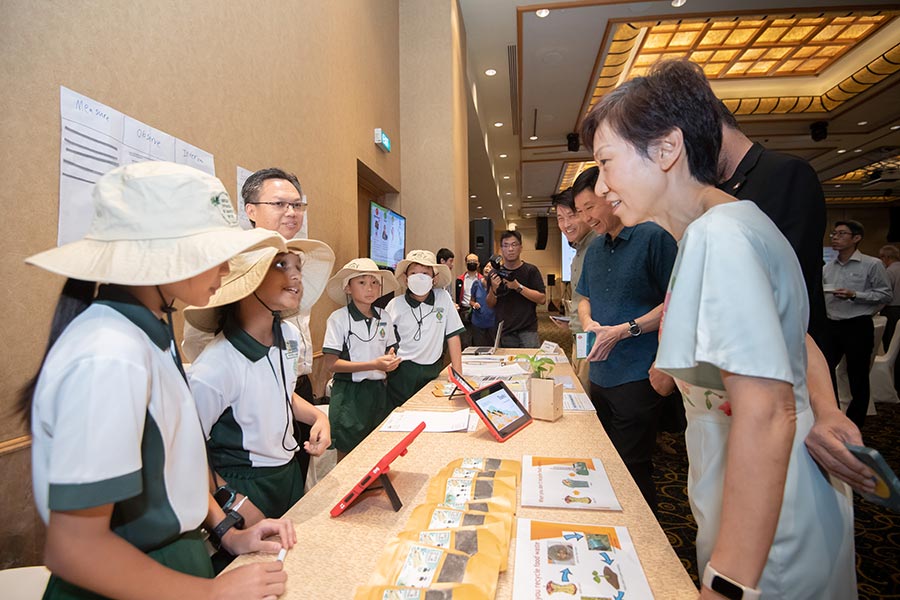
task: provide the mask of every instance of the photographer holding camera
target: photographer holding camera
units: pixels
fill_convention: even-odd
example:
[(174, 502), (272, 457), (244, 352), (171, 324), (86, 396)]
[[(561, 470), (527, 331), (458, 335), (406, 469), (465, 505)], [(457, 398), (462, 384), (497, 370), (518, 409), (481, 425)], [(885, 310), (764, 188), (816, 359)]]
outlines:
[(542, 275), (537, 267), (521, 260), (522, 238), (518, 231), (507, 230), (500, 237), (501, 256), (491, 257), (492, 270), (488, 279), (489, 284), (487, 298), (488, 306), (495, 309), (497, 322), (503, 322), (503, 330), (501, 338), (501, 348), (539, 348), (540, 342), (537, 331), (536, 305), (546, 303), (546, 296)]

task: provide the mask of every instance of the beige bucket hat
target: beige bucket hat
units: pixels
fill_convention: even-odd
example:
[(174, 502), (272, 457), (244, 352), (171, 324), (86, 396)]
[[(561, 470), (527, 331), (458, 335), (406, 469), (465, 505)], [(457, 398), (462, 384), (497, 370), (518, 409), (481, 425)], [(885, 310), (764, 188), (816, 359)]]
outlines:
[(415, 263), (434, 268), (435, 273), (434, 284), (434, 288), (443, 288), (450, 284), (453, 278), (449, 267), (445, 264), (438, 263), (433, 252), (426, 250), (412, 250), (407, 255), (405, 259), (399, 262), (396, 268), (397, 278), (403, 289), (407, 288), (407, 283), (406, 271), (410, 264)]
[[(272, 248), (266, 248), (236, 256), (229, 264), (231, 271), (222, 281), (221, 286), (205, 307), (189, 306), (184, 309), (185, 320), (201, 331), (213, 332), (217, 329), (219, 320), (218, 309), (247, 297), (259, 287), (265, 278), (273, 260), (279, 254)], [(310, 309), (320, 297), (325, 287), (334, 264), (335, 256), (331, 248), (323, 242), (317, 240), (303, 239), (286, 241), (282, 239), (288, 252), (299, 253), (302, 259), (301, 276), (303, 291), (298, 311), (305, 311)], [(282, 318), (293, 316), (297, 311), (282, 312)]]
[(399, 287), (397, 280), (391, 272), (379, 269), (375, 262), (369, 258), (357, 258), (349, 262), (333, 276), (329, 279), (326, 288), (329, 297), (337, 303), (343, 305), (347, 303), (347, 296), (344, 289), (348, 284), (350, 279), (366, 274), (370, 274), (382, 279), (382, 295), (397, 291)]
[(173, 163), (152, 161), (132, 164), (116, 168), (102, 176), (94, 187), (93, 217), (89, 231), (83, 239), (28, 257), (26, 262), (57, 274), (82, 280), (123, 285), (160, 285), (184, 280), (213, 268), (250, 249), (264, 247), (283, 248), (283, 241), (277, 233), (260, 229), (245, 231), (239, 227), (231, 201), (220, 180), (196, 169)]

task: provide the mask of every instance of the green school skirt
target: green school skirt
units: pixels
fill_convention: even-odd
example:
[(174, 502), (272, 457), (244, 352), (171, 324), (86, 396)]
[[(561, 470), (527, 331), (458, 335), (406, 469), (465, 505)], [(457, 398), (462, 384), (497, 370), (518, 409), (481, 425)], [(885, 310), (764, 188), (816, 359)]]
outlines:
[[(229, 486), (249, 498), (258, 509), (268, 518), (281, 518), (303, 495), (305, 481), (299, 461), (296, 457), (285, 464), (277, 467), (234, 466), (217, 468), (217, 472), (227, 481)], [(297, 452), (305, 452), (301, 449)]]
[(346, 453), (352, 450), (385, 419), (393, 407), (389, 404), (384, 380), (367, 380), (356, 382), (336, 378), (333, 382), (329, 407), (329, 418), (333, 443), (336, 449)]
[[(174, 541), (160, 548), (147, 552), (148, 556), (165, 566), (183, 573), (205, 578), (213, 578), (214, 574), (211, 561), (199, 530), (195, 530), (182, 535)], [(43, 596), (43, 600), (107, 600), (105, 597), (74, 585), (52, 574)]]
[(440, 359), (431, 365), (423, 365), (410, 361), (402, 361), (398, 367), (387, 375), (387, 384), (388, 396), (394, 408), (401, 406), (427, 384), (438, 377), (443, 367), (443, 361)]

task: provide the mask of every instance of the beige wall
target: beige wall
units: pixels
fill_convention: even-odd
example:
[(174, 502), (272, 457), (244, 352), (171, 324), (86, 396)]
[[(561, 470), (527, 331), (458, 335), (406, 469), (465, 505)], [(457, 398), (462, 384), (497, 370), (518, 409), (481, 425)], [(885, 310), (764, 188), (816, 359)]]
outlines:
[[(400, 125), (405, 146), (401, 162), (401, 189), (400, 212), (408, 218), (407, 250), (426, 249), (435, 252), (442, 247), (450, 248), (458, 257), (464, 257), (468, 244), (468, 190), (467, 129), (465, 71), (465, 36), (457, 3), (452, 0), (400, 0)], [(461, 272), (457, 267), (455, 276)]]
[[(360, 254), (357, 209), (357, 160), (401, 193), (396, 200), (407, 217), (411, 239), (435, 249), (441, 244), (463, 247), (467, 238), (464, 35), (455, 1), (339, 0), (324, 2), (209, 0), (153, 0), (141, 3), (89, 0), (49, 3), (9, 0), (3, 3), (0, 37), (3, 41), (0, 131), (4, 142), (0, 151), (0, 199), (8, 212), (0, 227), (0, 241), (5, 259), (0, 265), (3, 349), (0, 364), (0, 507), (8, 517), (0, 525), (0, 567), (39, 561), (40, 531), (34, 527), (27, 449), (4, 452), (3, 441), (18, 440), (27, 429), (9, 414), (17, 391), (38, 365), (62, 279), (24, 266), (22, 258), (55, 244), (59, 185), (59, 85), (66, 86), (215, 154), (217, 174), (233, 194), (236, 165), (252, 169), (275, 165), (296, 172), (310, 201), (309, 234), (333, 245), (339, 265)], [(415, 73), (422, 85), (401, 87), (401, 43), (415, 46), (416, 57), (430, 68)], [(415, 140), (412, 151), (431, 158), (411, 165), (418, 175), (407, 182), (400, 173), (407, 140)], [(336, 307), (325, 297), (313, 311), (313, 338), (320, 347), (326, 315)], [(392, 153), (383, 153), (371, 141), (374, 127), (383, 127), (393, 139)], [(421, 108), (402, 123), (401, 107)], [(425, 185), (434, 173), (443, 177), (439, 186)], [(424, 96), (431, 83), (441, 87)], [(401, 31), (401, 16), (410, 34)]]

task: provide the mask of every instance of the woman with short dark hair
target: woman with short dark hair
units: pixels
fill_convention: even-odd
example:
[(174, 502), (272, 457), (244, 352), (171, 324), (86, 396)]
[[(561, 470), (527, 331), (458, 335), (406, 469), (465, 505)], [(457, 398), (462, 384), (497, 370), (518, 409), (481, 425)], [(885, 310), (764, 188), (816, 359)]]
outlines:
[(814, 421), (807, 385), (807, 293), (798, 262), (790, 246), (772, 222), (751, 201), (739, 201), (716, 188), (721, 129), (715, 97), (700, 67), (684, 60), (659, 63), (648, 76), (633, 79), (603, 97), (583, 124), (582, 141), (592, 150), (600, 171), (595, 190), (612, 205), (615, 213), (627, 226), (650, 219), (669, 231), (680, 245), (669, 287), (656, 366), (674, 377), (684, 399), (688, 420), (686, 438), (690, 464), (688, 491), (697, 526), (698, 566), (703, 573), (702, 597), (764, 598), (856, 598), (852, 502), (849, 487), (829, 483), (807, 451), (803, 443)]

